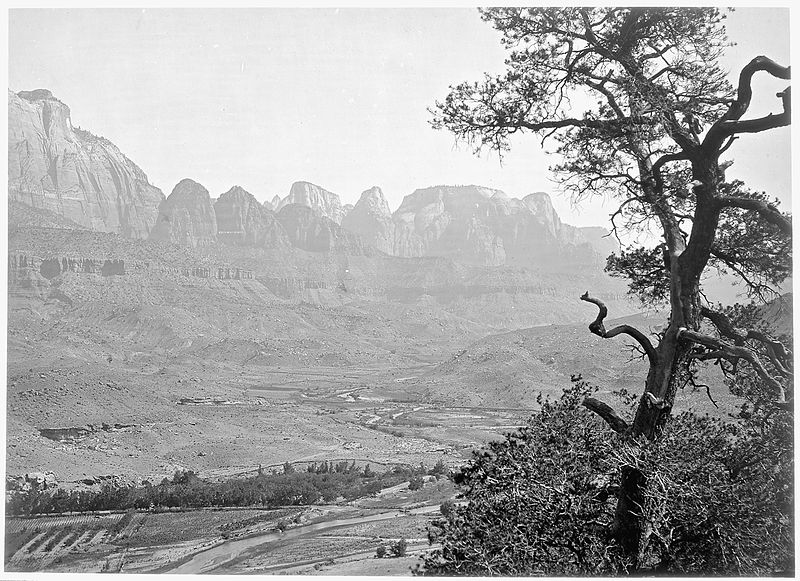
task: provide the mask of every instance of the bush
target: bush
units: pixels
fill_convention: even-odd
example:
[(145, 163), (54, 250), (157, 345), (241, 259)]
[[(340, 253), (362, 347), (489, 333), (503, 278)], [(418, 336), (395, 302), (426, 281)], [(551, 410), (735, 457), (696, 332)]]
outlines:
[(424, 479), (420, 476), (413, 476), (409, 481), (409, 490), (413, 491), (416, 490), (422, 489), (424, 485)]
[(441, 503), (440, 508), (440, 512), (442, 516), (447, 517), (451, 514), (455, 505), (454, 500), (449, 499)]
[(402, 538), (392, 544), (391, 549), (392, 555), (395, 557), (402, 557), (406, 555), (407, 546), (407, 542), (405, 538)]
[(386, 555), (387, 551), (386, 546), (382, 544), (377, 547), (376, 552), (376, 557), (379, 558), (384, 558)]
[(790, 572), (793, 559), (792, 521), (793, 491), (792, 423), (790, 414), (762, 412), (737, 423), (683, 413), (672, 418), (658, 442), (630, 442), (611, 432), (603, 422), (582, 407), (583, 398), (594, 390), (579, 381), (554, 402), (541, 402), (541, 409), (524, 428), (474, 454), (470, 462), (452, 476), (467, 504), (442, 510), (443, 518), (435, 521), (428, 537), (442, 546), (425, 554), (419, 573), (441, 575), (611, 575), (627, 573), (620, 549), (611, 535), (621, 465), (633, 464), (646, 476), (648, 484), (644, 510), (652, 531), (644, 549), (644, 568), (634, 572), (671, 575), (765, 575)]

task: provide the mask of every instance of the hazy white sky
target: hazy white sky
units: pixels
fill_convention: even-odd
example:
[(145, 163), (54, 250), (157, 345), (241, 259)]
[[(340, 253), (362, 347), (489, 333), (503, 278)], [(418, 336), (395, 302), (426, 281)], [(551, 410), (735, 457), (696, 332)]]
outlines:
[[(535, 191), (549, 191), (563, 220), (576, 225), (605, 224), (612, 207), (595, 201), (573, 210), (567, 198), (558, 196), (547, 169), (554, 160), (544, 155), (535, 136), (520, 136), (501, 167), (496, 155), (474, 156), (465, 145), (457, 147), (451, 134), (430, 129), (428, 107), (446, 95), (448, 85), (479, 78), (484, 71), (501, 72), (504, 54), (495, 31), (471, 8), (334, 9), (330, 8), (283, 9), (16, 9), (9, 12), (9, 88), (15, 91), (46, 88), (71, 107), (73, 123), (111, 140), (167, 194), (184, 176), (197, 180), (215, 197), (237, 183), (262, 200), (286, 195), (293, 181), (308, 180), (340, 195), (344, 203), (355, 203), (362, 191), (376, 184), (382, 188), (393, 210), (416, 188), (440, 184), (481, 184), (521, 197)], [(737, 163), (728, 173), (781, 198), (788, 208), (790, 171), (789, 130), (785, 127), (766, 136), (745, 136), (730, 150)], [(728, 20), (729, 36), (736, 44), (725, 63), (735, 73), (758, 53), (789, 63), (789, 9), (738, 9)], [(776, 94), (786, 83), (759, 79), (754, 102), (763, 104), (753, 115), (778, 109)]]

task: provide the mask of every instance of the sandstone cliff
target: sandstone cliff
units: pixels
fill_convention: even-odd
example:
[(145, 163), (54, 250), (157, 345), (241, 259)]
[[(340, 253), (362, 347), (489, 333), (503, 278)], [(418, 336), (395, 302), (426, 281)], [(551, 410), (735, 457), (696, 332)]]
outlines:
[(155, 223), (163, 193), (149, 183), (145, 173), (109, 141), (72, 126), (69, 107), (54, 97), (49, 90), (39, 90), (16, 93), (9, 91), (8, 159), (9, 199), (53, 213), (81, 226), (95, 230), (116, 233), (133, 238), (146, 238)]
[(184, 179), (175, 186), (169, 197), (161, 203), (156, 224), (150, 234), (150, 239), (167, 242), (179, 245), (195, 247), (213, 244), (217, 238), (217, 222), (208, 191), (201, 185), (190, 179)]
[(276, 211), (280, 211), (283, 208), (291, 204), (296, 204), (309, 207), (319, 216), (325, 217), (331, 220), (337, 224), (341, 224), (343, 215), (343, 209), (339, 196), (320, 187), (308, 182), (300, 181), (293, 184), (287, 197), (281, 200), (276, 207)]
[(257, 201), (253, 195), (238, 186), (234, 186), (227, 192), (221, 195), (214, 205), (214, 210), (217, 222), (217, 237), (220, 242), (231, 245), (265, 247), (277, 247), (289, 245), (289, 241), (285, 231), (273, 212)]

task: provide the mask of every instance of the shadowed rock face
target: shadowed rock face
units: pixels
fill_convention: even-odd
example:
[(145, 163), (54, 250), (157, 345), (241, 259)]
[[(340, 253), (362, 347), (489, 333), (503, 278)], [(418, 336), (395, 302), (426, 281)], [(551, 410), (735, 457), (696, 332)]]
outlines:
[(289, 246), (289, 241), (283, 228), (273, 212), (258, 202), (254, 196), (238, 186), (234, 186), (227, 192), (221, 195), (214, 205), (214, 210), (217, 222), (217, 236), (219, 241), (231, 245), (263, 247)]
[(359, 200), (349, 213), (343, 218), (342, 227), (358, 235), (366, 242), (373, 245), (379, 250), (388, 254), (392, 253), (394, 249), (394, 236), (395, 228), (388, 205), (380, 188), (375, 186), (362, 193)]
[(161, 204), (156, 224), (150, 235), (150, 239), (186, 246), (196, 247), (212, 244), (217, 240), (217, 222), (208, 191), (201, 185), (190, 179), (184, 179), (175, 186), (168, 198)]
[(62, 217), (80, 226), (95, 230), (115, 233), (134, 238), (147, 238), (156, 220), (159, 205), (164, 198), (162, 191), (150, 184), (144, 172), (108, 140), (72, 126), (69, 107), (54, 97), (47, 89), (16, 93), (9, 91), (8, 162), (9, 198)]
[(319, 215), (310, 207), (298, 204), (291, 204), (283, 207), (277, 215), (292, 245), (303, 250), (318, 252), (342, 251), (354, 255), (370, 254), (370, 249), (365, 247), (358, 236), (341, 228), (338, 224), (327, 218)]
[(282, 200), (275, 206), (277, 211), (291, 204), (296, 204), (309, 207), (313, 210), (316, 215), (328, 218), (337, 224), (341, 224), (344, 212), (342, 206), (339, 196), (316, 185), (306, 182), (301, 181), (293, 184), (287, 197)]

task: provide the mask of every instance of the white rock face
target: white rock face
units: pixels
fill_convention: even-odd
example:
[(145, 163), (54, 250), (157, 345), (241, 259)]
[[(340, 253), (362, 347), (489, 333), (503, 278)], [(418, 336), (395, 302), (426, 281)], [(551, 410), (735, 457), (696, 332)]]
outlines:
[(9, 91), (8, 162), (9, 196), (11, 200), (54, 213), (87, 228), (135, 238), (147, 238), (155, 223), (160, 203), (165, 199), (162, 191), (151, 185), (143, 171), (108, 140), (72, 126), (69, 107), (54, 97), (48, 90), (39, 90), (16, 93)]
[(342, 221), (343, 214), (343, 210), (340, 198), (337, 194), (330, 192), (319, 186), (306, 182), (300, 181), (293, 184), (287, 197), (283, 199), (275, 206), (277, 211), (290, 204), (297, 204), (309, 207), (314, 211), (316, 215), (327, 218), (340, 225)]

